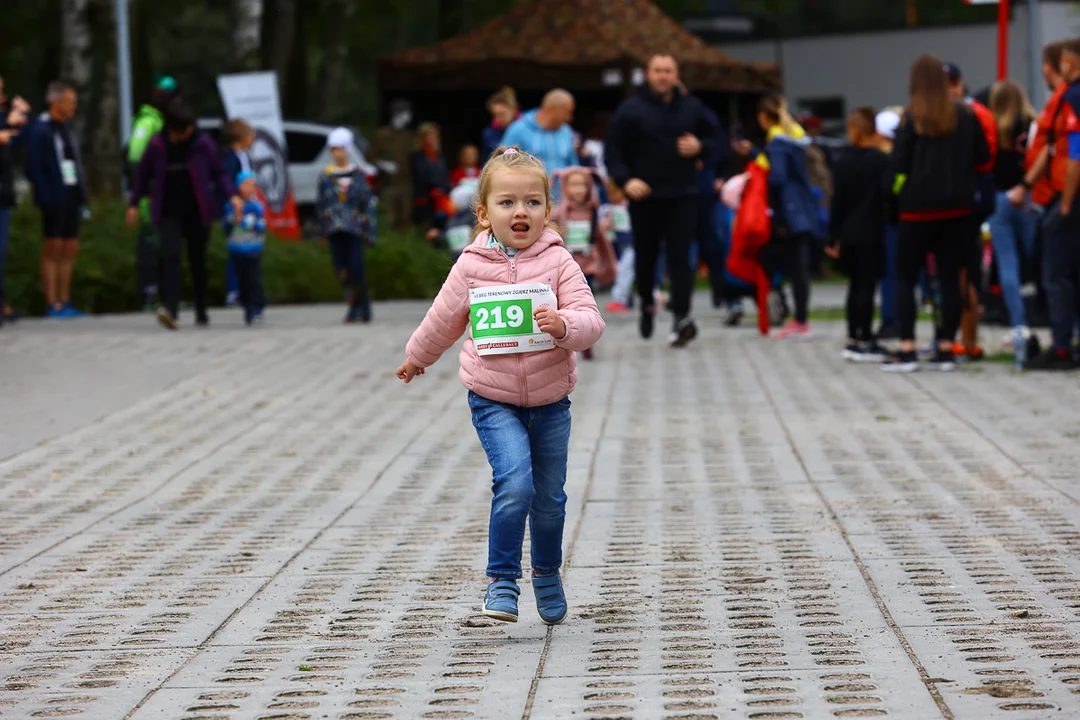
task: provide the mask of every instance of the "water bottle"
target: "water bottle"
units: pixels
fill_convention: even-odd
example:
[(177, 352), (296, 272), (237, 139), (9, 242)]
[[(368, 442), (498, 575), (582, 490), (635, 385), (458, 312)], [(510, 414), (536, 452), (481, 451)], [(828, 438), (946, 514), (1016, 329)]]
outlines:
[(1027, 334), (1023, 327), (1016, 327), (1014, 333), (1013, 343), (1014, 359), (1014, 369), (1017, 371), (1023, 371), (1027, 358), (1027, 349), (1028, 343)]

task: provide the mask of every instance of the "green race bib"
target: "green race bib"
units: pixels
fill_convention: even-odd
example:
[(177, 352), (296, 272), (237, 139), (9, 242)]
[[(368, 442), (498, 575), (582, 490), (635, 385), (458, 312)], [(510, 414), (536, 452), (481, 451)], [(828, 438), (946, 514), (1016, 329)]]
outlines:
[(447, 233), (447, 241), (450, 249), (457, 252), (461, 251), (473, 241), (472, 228), (467, 225), (459, 225), (448, 228)]
[(591, 245), (591, 237), (592, 225), (590, 221), (567, 221), (564, 242), (567, 249), (571, 252), (588, 252)]
[(470, 289), (470, 321), (472, 337), (479, 356), (545, 351), (555, 348), (553, 337), (540, 331), (533, 318), (533, 311), (542, 306), (557, 307), (557, 298), (547, 284), (528, 284), (485, 287)]

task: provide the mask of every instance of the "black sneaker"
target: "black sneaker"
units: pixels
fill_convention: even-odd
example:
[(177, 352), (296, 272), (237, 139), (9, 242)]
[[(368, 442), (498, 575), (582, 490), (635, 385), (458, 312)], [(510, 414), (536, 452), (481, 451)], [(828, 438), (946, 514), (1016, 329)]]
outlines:
[(876, 339), (878, 342), (885, 341), (894, 341), (900, 339), (900, 333), (898, 325), (894, 323), (890, 323), (888, 324), (882, 324), (876, 334)]
[(919, 371), (919, 366), (917, 354), (913, 351), (908, 352), (899, 352), (891, 354), (887, 360), (881, 366), (882, 371), (888, 373), (913, 373)]
[(938, 349), (934, 356), (928, 360), (928, 368), (940, 372), (953, 372), (956, 368), (956, 360), (954, 352)]
[(1041, 371), (1069, 371), (1076, 370), (1080, 365), (1068, 352), (1059, 350), (1055, 348), (1049, 348), (1046, 353), (1032, 357), (1024, 365), (1024, 370)]
[(857, 343), (849, 342), (842, 352), (842, 358), (850, 362), (859, 362), (862, 354), (862, 348)]
[(738, 327), (744, 316), (744, 312), (740, 306), (729, 309), (723, 324), (727, 327)]
[(685, 347), (697, 336), (698, 332), (695, 324), (691, 318), (688, 317), (676, 322), (670, 337), (669, 343), (672, 348), (678, 348)]
[(654, 315), (652, 307), (644, 307), (640, 317), (639, 329), (642, 339), (649, 339), (652, 337), (654, 329)]
[(205, 328), (209, 327), (210, 321), (207, 313), (204, 309), (204, 311), (196, 311), (196, 325), (199, 327)]

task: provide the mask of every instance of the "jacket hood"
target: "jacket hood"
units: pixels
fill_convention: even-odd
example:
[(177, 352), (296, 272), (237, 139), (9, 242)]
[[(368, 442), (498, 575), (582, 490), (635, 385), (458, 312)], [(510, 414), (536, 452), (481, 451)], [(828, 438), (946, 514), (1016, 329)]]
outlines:
[(766, 141), (769, 142), (776, 140), (786, 142), (795, 145), (806, 147), (812, 144), (812, 140), (799, 123), (793, 123), (792, 132), (788, 133), (779, 125), (774, 126), (767, 132)]
[[(560, 234), (550, 227), (545, 227), (541, 235), (534, 244), (519, 251), (517, 257), (526, 257), (536, 255), (551, 246), (563, 246), (564, 242)], [(472, 243), (462, 251), (466, 253), (475, 253), (496, 260), (506, 257), (498, 248), (488, 247), (492, 231), (488, 229), (481, 232)]]
[(574, 174), (587, 174), (593, 181), (590, 185), (584, 208), (590, 209), (599, 207), (599, 198), (596, 183), (600, 179), (599, 174), (595, 169), (581, 166), (572, 166), (552, 172), (553, 187), (558, 182), (560, 201), (558, 207), (565, 210), (580, 209), (571, 207), (571, 202), (563, 189), (563, 184), (568, 176)]

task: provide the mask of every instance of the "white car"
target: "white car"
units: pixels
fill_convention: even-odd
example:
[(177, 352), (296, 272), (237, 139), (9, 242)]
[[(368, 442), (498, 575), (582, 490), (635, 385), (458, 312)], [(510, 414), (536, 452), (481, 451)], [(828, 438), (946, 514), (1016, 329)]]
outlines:
[[(313, 216), (318, 177), (333, 160), (326, 145), (328, 136), (335, 126), (304, 121), (284, 120), (287, 149), (289, 179), (302, 223)], [(357, 165), (369, 176), (378, 175), (378, 169), (366, 160), (364, 153), (370, 145), (357, 130), (353, 129), (355, 143), (350, 152)], [(208, 133), (217, 140), (223, 123), (221, 118), (200, 118), (197, 123), (199, 129)]]

